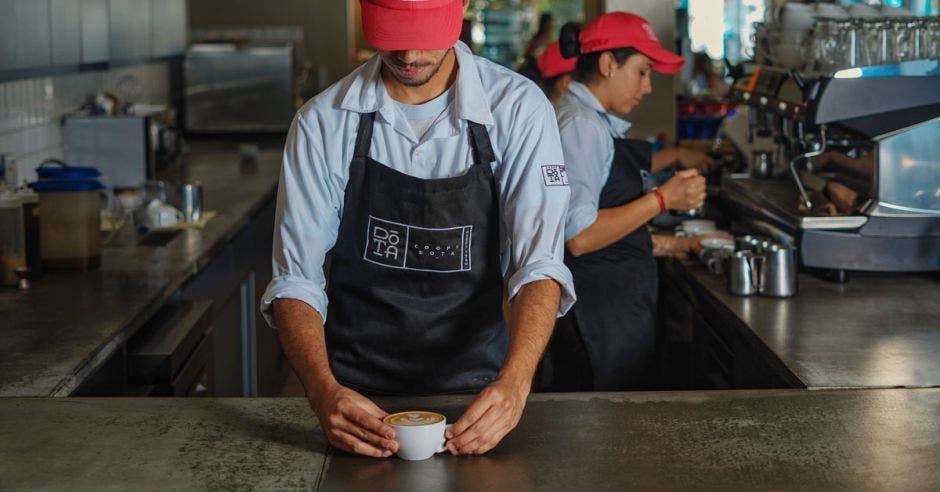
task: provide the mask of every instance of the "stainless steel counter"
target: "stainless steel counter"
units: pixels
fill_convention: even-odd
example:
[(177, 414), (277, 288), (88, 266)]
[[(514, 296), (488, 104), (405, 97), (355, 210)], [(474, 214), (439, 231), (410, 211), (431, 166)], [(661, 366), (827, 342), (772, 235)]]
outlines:
[(204, 209), (219, 212), (202, 230), (185, 230), (163, 247), (139, 246), (119, 240), (103, 248), (101, 269), (89, 272), (49, 271), (26, 291), (0, 289), (0, 365), (0, 396), (66, 396), (85, 377), (115, 351), (189, 279), (207, 265), (220, 248), (244, 227), (253, 214), (273, 199), (279, 173), (281, 148), (273, 147), (260, 153), (256, 169), (242, 169), (235, 144), (212, 144), (195, 146), (196, 150), (185, 156), (184, 179), (202, 181), (204, 188)]
[(809, 388), (922, 387), (940, 387), (940, 274), (854, 274), (847, 284), (832, 283), (807, 274), (799, 274), (799, 292), (794, 298), (738, 297), (728, 294), (723, 278), (712, 274), (698, 262), (663, 262), (663, 273), (690, 285), (699, 301), (717, 315), (718, 322), (755, 335), (803, 385)]
[[(824, 391), (782, 390), (642, 393), (534, 394), (519, 427), (492, 452), (476, 457), (437, 456), (424, 462), (371, 459), (338, 454), (328, 448), (304, 399), (0, 399), (0, 489), (153, 489), (236, 488), (346, 490), (525, 490), (820, 489), (937, 490), (940, 486), (940, 388)], [(469, 396), (379, 400), (386, 411), (415, 407), (440, 410), (453, 420), (467, 407)]]

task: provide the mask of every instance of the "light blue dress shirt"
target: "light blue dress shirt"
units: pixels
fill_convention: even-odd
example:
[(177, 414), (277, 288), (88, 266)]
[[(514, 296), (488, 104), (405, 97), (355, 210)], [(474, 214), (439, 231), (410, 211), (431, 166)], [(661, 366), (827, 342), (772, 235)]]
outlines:
[(606, 112), (600, 103), (584, 84), (573, 81), (569, 84), (568, 91), (556, 104), (557, 117), (566, 168), (571, 190), (571, 196), (565, 228), (565, 241), (569, 240), (594, 223), (597, 217), (600, 194), (609, 176), (614, 156), (614, 138), (623, 138), (631, 127), (631, 123), (613, 114)]
[(274, 277), (263, 297), (261, 311), (273, 326), (269, 305), (275, 298), (290, 298), (306, 302), (326, 319), (328, 301), (325, 293), (324, 258), (336, 242), (359, 120), (362, 113), (377, 112), (371, 146), (370, 157), (401, 172), (426, 180), (463, 175), (473, 164), (467, 120), (486, 126), (497, 158), (492, 167), (498, 183), (501, 216), (500, 233), (502, 269), (510, 299), (528, 282), (551, 278), (563, 287), (558, 317), (566, 313), (575, 300), (571, 274), (563, 262), (563, 231), (570, 193), (563, 171), (564, 162), (553, 108), (536, 85), (508, 69), (473, 55), (463, 42), (454, 46), (460, 68), (451, 103), (424, 135), (418, 139), (403, 112), (387, 92), (380, 76), (381, 61), (377, 56), (308, 102), (296, 115), (286, 141), (278, 193), (273, 256)]

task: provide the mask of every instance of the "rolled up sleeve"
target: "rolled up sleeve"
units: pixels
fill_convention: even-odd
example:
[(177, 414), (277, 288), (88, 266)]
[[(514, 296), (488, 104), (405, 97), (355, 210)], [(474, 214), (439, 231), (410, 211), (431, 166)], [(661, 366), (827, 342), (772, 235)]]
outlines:
[(595, 118), (575, 117), (564, 122), (560, 129), (560, 136), (571, 189), (571, 196), (565, 228), (565, 242), (576, 236), (595, 222), (598, 212), (600, 194), (609, 174), (612, 156), (609, 131)]
[(335, 244), (341, 213), (343, 186), (327, 164), (324, 153), (324, 136), (321, 130), (322, 126), (313, 118), (305, 119), (301, 113), (295, 118), (288, 135), (285, 147), (278, 191), (272, 257), (273, 278), (262, 298), (261, 311), (267, 322), (275, 328), (271, 305), (278, 298), (295, 299), (308, 304), (326, 319), (328, 302), (325, 290), (325, 278), (323, 267), (326, 254)]
[(525, 284), (538, 280), (552, 279), (558, 282), (562, 289), (561, 300), (557, 316), (564, 316), (576, 299), (571, 273), (564, 263), (564, 226), (570, 193), (563, 171), (564, 164), (554, 111), (546, 99), (541, 97), (528, 107), (536, 107), (532, 115), (516, 119), (508, 139), (509, 148), (504, 149), (499, 174), (501, 190), (501, 205), (510, 243), (511, 265), (507, 272), (508, 295), (511, 300)]

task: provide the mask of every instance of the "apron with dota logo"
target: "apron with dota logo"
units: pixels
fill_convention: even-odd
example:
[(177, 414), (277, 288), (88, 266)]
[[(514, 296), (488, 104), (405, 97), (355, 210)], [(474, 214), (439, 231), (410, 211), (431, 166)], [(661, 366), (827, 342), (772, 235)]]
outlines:
[(340, 383), (368, 394), (421, 394), (475, 392), (489, 384), (497, 374), (507, 350), (508, 339), (502, 312), (503, 282), (500, 269), (498, 185), (489, 164), (495, 159), (486, 128), (468, 121), (474, 165), (462, 176), (440, 179), (422, 179), (410, 176), (369, 158), (375, 113), (361, 115), (337, 240), (332, 250), (327, 290), (330, 306), (325, 331), (331, 369)]

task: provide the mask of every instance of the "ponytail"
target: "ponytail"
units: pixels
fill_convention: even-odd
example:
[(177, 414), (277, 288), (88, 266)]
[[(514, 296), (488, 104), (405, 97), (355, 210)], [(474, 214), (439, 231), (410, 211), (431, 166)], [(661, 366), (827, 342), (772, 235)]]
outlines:
[(559, 37), (559, 41), (562, 57), (568, 59), (576, 57), (580, 55), (581, 46), (579, 38), (581, 29), (579, 24), (572, 22), (567, 22), (561, 29)]
[(623, 65), (629, 57), (640, 52), (634, 48), (630, 47), (620, 48), (583, 54), (581, 52), (580, 34), (581, 30), (580, 25), (570, 21), (562, 27), (559, 37), (560, 50), (563, 58), (569, 59), (574, 57), (578, 58), (575, 70), (572, 75), (573, 79), (584, 84), (592, 81), (597, 77), (600, 58), (603, 53), (608, 51), (612, 54), (619, 65)]

